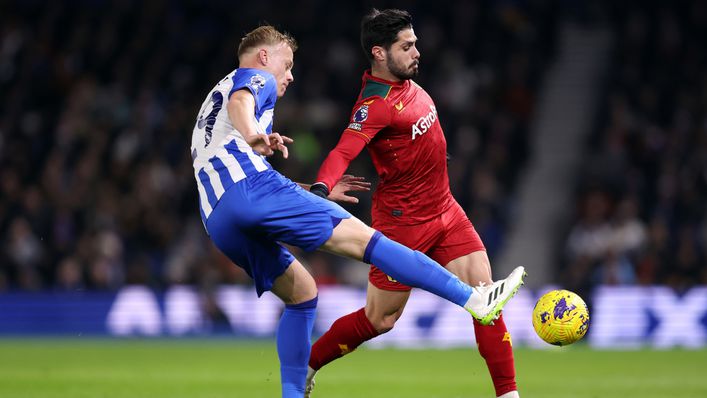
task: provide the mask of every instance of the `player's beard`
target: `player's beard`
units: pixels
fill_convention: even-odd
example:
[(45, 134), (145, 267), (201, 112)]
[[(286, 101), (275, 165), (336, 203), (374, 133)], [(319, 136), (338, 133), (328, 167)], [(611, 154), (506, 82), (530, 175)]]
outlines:
[(408, 68), (395, 62), (392, 58), (387, 58), (387, 65), (388, 69), (392, 75), (401, 80), (407, 80), (417, 76), (419, 70), (413, 66), (417, 66), (417, 61), (409, 67)]

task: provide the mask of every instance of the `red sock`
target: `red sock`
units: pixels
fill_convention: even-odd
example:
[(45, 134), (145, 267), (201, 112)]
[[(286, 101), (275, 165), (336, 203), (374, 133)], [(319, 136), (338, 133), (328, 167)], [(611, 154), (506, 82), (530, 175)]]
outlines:
[(481, 356), (485, 359), (496, 391), (496, 396), (500, 396), (508, 392), (517, 390), (515, 379), (514, 357), (513, 356), (511, 338), (501, 315), (501, 317), (494, 321), (494, 325), (483, 326), (474, 319), (474, 327), (476, 339)]
[(309, 365), (312, 369), (317, 370), (334, 360), (353, 351), (362, 343), (378, 335), (378, 333), (365, 315), (365, 309), (362, 308), (357, 311), (344, 316), (335, 321), (327, 332), (318, 339), (312, 347), (310, 356)]

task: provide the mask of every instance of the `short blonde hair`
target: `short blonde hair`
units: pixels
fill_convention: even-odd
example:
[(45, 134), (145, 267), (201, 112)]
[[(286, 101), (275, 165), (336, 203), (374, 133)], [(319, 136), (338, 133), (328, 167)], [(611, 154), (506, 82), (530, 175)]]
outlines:
[(286, 32), (281, 32), (269, 25), (263, 25), (249, 32), (242, 38), (238, 48), (238, 57), (240, 57), (246, 52), (251, 49), (261, 45), (276, 45), (284, 41), (291, 48), (294, 53), (297, 49), (297, 43), (293, 36)]

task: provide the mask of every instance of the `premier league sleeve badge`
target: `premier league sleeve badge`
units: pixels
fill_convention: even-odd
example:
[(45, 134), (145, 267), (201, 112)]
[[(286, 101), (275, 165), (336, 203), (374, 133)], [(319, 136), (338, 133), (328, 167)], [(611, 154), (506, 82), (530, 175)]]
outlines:
[(368, 115), (368, 105), (362, 105), (362, 106), (358, 108), (354, 114), (353, 118), (353, 122), (357, 123), (361, 123), (365, 121), (367, 119)]

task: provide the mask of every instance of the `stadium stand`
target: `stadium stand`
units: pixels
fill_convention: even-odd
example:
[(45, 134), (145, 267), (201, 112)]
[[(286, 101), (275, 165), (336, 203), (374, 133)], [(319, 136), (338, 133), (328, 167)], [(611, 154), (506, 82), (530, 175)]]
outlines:
[(697, 1), (670, 3), (659, 2), (615, 4), (608, 9), (615, 40), (610, 64), (604, 83), (604, 93), (591, 138), (587, 144), (584, 166), (578, 173), (576, 191), (576, 213), (559, 245), (563, 286), (585, 293), (597, 285), (645, 285), (666, 284), (680, 291), (707, 282), (706, 250), (707, 244), (707, 104), (707, 54), (704, 50), (707, 36), (707, 4)]
[[(199, 218), (188, 143), (198, 107), (212, 83), (235, 67), (235, 48), (242, 34), (264, 20), (292, 32), (300, 43), (295, 66), (295, 83), (279, 105), (275, 129), (295, 138), (291, 160), (273, 162), (294, 180), (311, 181), (328, 149), (333, 147), (350, 114), (365, 63), (358, 44), (359, 20), (366, 6), (313, 0), (293, 12), (284, 7), (288, 2), (264, 1), (253, 3), (248, 13), (232, 14), (227, 2), (211, 2), (208, 9), (199, 2), (78, 1), (74, 2), (3, 2), (0, 6), (0, 170), (0, 290), (113, 290), (128, 284), (144, 284), (158, 289), (173, 284), (193, 284), (205, 289), (223, 283), (249, 284), (247, 276), (227, 262), (208, 242)], [(422, 56), (420, 81), (436, 101), (449, 142), (452, 189), (482, 234), (492, 258), (502, 248), (517, 176), (528, 155), (528, 128), (533, 116), (535, 93), (554, 51), (556, 11), (551, 2), (497, 3), (454, 1), (445, 7), (417, 5), (407, 8), (413, 13)], [(313, 258), (312, 268), (323, 283), (354, 283), (360, 280), (345, 262), (326, 256)], [(370, 177), (374, 172), (365, 156), (354, 164), (352, 171)], [(366, 221), (370, 202), (365, 196), (361, 204), (349, 209)]]

